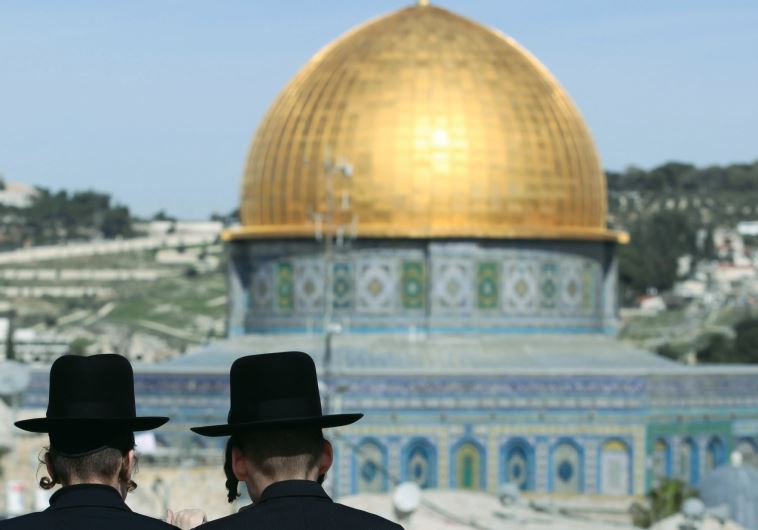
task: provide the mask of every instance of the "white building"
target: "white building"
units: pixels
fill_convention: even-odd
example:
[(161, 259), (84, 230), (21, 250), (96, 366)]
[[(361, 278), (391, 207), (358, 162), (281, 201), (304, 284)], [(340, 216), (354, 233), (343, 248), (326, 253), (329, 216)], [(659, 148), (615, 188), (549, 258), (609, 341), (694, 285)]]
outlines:
[(37, 193), (37, 189), (32, 186), (23, 183), (15, 182), (5, 182), (0, 179), (0, 189), (0, 205), (8, 207), (25, 208), (29, 206), (32, 200)]

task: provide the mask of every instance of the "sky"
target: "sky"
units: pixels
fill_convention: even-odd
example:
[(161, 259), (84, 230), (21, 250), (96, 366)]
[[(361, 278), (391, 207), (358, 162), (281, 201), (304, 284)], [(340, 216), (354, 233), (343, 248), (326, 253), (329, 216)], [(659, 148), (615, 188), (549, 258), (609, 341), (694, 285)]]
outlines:
[[(282, 87), (317, 50), (360, 22), (405, 6), (412, 0), (120, 0), (0, 0), (0, 171), (8, 181), (20, 181), (55, 189), (94, 189), (109, 193), (140, 215), (148, 216), (162, 209), (184, 218), (202, 219), (214, 212), (229, 212), (237, 205), (245, 154), (259, 121)], [(619, 170), (631, 165), (649, 168), (673, 159), (704, 165), (758, 160), (758, 3), (753, 0), (431, 0), (438, 5), (498, 29), (518, 40), (550, 69), (578, 105), (589, 125), (606, 169)]]

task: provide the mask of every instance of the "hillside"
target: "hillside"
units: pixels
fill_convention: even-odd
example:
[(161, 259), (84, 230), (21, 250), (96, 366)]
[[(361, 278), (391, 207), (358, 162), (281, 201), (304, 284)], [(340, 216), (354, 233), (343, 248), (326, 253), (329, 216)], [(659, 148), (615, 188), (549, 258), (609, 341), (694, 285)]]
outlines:
[(65, 346), (77, 353), (118, 352), (137, 360), (155, 360), (176, 355), (190, 347), (224, 335), (224, 322), (226, 306), (226, 289), (222, 246), (215, 244), (150, 251), (50, 260), (23, 265), (16, 264), (0, 266), (0, 286), (8, 307), (15, 311), (16, 343), (16, 356), (31, 361), (44, 361), (42, 344), (48, 344), (48, 352)]
[(647, 171), (632, 167), (621, 173), (608, 172), (609, 225), (614, 228), (629, 231), (632, 242), (619, 250), (620, 262), (620, 276), (624, 304), (630, 304), (637, 297), (647, 293), (651, 288), (661, 292), (670, 289), (678, 278), (677, 259), (684, 255), (692, 256), (694, 265), (698, 260), (710, 260), (716, 258), (713, 237), (714, 230), (723, 227), (734, 229), (739, 222), (758, 220), (758, 161), (751, 164), (739, 164), (701, 168), (681, 163), (669, 163)]

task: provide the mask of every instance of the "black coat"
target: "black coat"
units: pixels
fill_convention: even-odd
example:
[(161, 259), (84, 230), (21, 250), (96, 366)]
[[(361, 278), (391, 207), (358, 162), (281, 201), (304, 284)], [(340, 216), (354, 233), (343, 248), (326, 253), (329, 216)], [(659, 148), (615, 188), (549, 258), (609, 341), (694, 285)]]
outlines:
[(176, 527), (162, 521), (132, 512), (124, 502), (116, 489), (105, 485), (81, 484), (62, 488), (53, 494), (50, 500), (50, 507), (44, 511), (10, 519), (0, 522), (0, 530), (134, 530), (138, 529), (151, 530), (177, 530)]
[(202, 525), (197, 530), (369, 530), (403, 530), (401, 526), (373, 514), (338, 504), (333, 502), (318, 483), (305, 480), (291, 480), (275, 483), (264, 490), (258, 503), (242, 510), (237, 513)]

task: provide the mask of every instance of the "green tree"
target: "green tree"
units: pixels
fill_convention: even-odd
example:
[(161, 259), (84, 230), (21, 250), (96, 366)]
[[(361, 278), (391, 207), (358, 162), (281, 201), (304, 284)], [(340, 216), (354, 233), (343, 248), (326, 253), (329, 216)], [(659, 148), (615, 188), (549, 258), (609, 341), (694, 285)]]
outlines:
[(116, 238), (133, 236), (132, 217), (127, 207), (113, 203), (109, 195), (90, 190), (71, 193), (64, 190), (54, 192), (40, 187), (28, 207), (14, 209), (10, 217), (6, 215), (5, 232), (14, 234), (14, 242), (16, 246), (27, 243), (38, 245), (63, 242), (69, 240), (86, 240), (95, 237)]
[(81, 337), (77, 337), (70, 343), (69, 348), (69, 353), (73, 355), (77, 355), (81, 356), (86, 355), (87, 349), (93, 342), (86, 338)]
[(698, 492), (682, 481), (677, 479), (662, 479), (658, 485), (647, 494), (645, 503), (634, 503), (630, 509), (634, 526), (648, 528), (659, 521), (680, 512), (684, 501), (689, 498), (698, 496)]
[(153, 215), (152, 220), (157, 221), (170, 221), (174, 222), (177, 220), (174, 216), (168, 215), (164, 209), (161, 209)]
[(750, 318), (737, 323), (734, 328), (735, 332), (734, 347), (734, 362), (751, 363), (758, 363), (758, 319), (754, 318)]
[(709, 332), (698, 339), (696, 355), (699, 363), (725, 363), (734, 362), (734, 343), (732, 339), (723, 333), (713, 332)]
[(657, 348), (656, 352), (660, 355), (669, 359), (677, 361), (681, 360), (684, 353), (681, 347), (677, 347), (670, 343), (666, 343)]
[(630, 296), (642, 294), (651, 289), (661, 291), (671, 288), (677, 279), (678, 257), (687, 254), (696, 254), (696, 231), (683, 213), (676, 211), (661, 211), (638, 221), (630, 229), (631, 243), (619, 248), (620, 280), (625, 290), (625, 297), (628, 302)]
[(735, 363), (758, 364), (758, 318), (747, 318), (737, 323), (734, 327), (734, 339), (721, 332), (709, 332), (698, 338), (696, 346), (698, 363)]
[(100, 226), (100, 230), (104, 238), (129, 237), (133, 236), (134, 232), (132, 226), (132, 220), (128, 208), (121, 206), (117, 206), (106, 211), (102, 219)]

